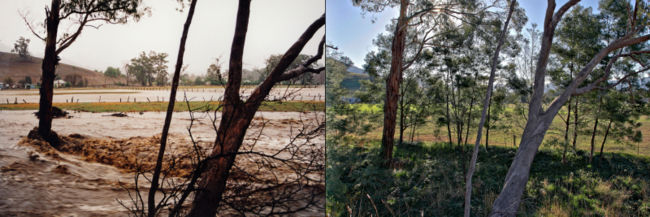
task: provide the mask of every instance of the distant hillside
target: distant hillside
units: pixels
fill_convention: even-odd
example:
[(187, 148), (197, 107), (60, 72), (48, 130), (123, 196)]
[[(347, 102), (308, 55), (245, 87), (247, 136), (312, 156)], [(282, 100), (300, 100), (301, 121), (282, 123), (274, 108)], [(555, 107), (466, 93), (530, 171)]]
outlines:
[[(35, 83), (40, 82), (42, 72), (41, 68), (42, 58), (31, 57), (30, 61), (22, 60), (17, 54), (2, 52), (0, 52), (0, 83), (7, 77), (11, 77), (16, 82), (23, 80), (26, 76), (30, 76), (34, 84)], [(56, 73), (60, 78), (65, 80), (66, 76), (71, 75), (80, 75), (83, 79), (87, 79), (88, 86), (94, 86), (109, 85), (119, 83), (124, 83), (127, 81), (123, 78), (111, 78), (105, 76), (101, 73), (79, 67), (61, 63), (57, 67)]]
[(353, 65), (345, 69), (348, 71), (347, 72), (341, 83), (341, 86), (352, 91), (358, 90), (362, 87), (360, 81), (362, 80), (366, 80), (370, 79), (369, 75), (362, 69)]

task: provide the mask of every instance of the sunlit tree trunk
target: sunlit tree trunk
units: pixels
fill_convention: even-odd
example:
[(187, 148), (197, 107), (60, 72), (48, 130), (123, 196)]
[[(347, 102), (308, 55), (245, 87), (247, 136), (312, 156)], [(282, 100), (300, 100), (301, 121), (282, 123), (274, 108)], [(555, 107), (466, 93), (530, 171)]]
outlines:
[(390, 71), (386, 83), (386, 95), (384, 107), (384, 123), (382, 135), (382, 155), (385, 167), (389, 167), (391, 165), (393, 152), (394, 140), (397, 103), (399, 98), (399, 87), (402, 79), (403, 51), (404, 53), (406, 31), (408, 25), (406, 13), (409, 2), (409, 0), (400, 0), (400, 13), (395, 31), (395, 35), (393, 39), (391, 52), (392, 56)]

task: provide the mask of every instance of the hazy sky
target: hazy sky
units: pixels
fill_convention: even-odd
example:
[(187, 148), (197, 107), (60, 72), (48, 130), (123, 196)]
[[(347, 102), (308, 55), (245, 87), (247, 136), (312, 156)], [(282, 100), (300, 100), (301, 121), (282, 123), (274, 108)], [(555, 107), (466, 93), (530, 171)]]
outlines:
[[(62, 62), (76, 65), (91, 69), (103, 70), (109, 66), (122, 66), (143, 51), (165, 52), (169, 54), (169, 70), (171, 74), (175, 64), (183, 25), (186, 19), (188, 7), (182, 13), (175, 10), (181, 6), (176, 0), (144, 0), (144, 5), (151, 7), (151, 16), (145, 16), (138, 22), (130, 22), (126, 24), (105, 24), (98, 29), (86, 28), (72, 46), (61, 53)], [(324, 0), (253, 0), (244, 55), (244, 68), (263, 67), (265, 59), (270, 55), (284, 53), (311, 23), (325, 12)], [(207, 68), (217, 57), (221, 57), (222, 66), (226, 69), (235, 26), (237, 1), (199, 0), (190, 29), (186, 49), (184, 63), (189, 65), (187, 72), (194, 74), (205, 73)], [(45, 44), (31, 33), (17, 11), (26, 11), (32, 23), (41, 23), (44, 18), (44, 7), (49, 4), (50, 0), (1, 0), (0, 5), (0, 30), (0, 51), (9, 52), (17, 39), (21, 36), (25, 36), (33, 41), (29, 44), (29, 51), (33, 56), (42, 57)], [(318, 45), (324, 33), (324, 28), (320, 29), (301, 53), (311, 55), (316, 53)], [(65, 25), (60, 27), (59, 31), (67, 29)]]
[[(358, 67), (362, 67), (364, 63), (364, 57), (370, 51), (375, 49), (372, 41), (378, 34), (386, 31), (385, 27), (390, 21), (398, 16), (398, 10), (389, 8), (383, 12), (378, 14), (367, 14), (363, 15), (361, 9), (352, 5), (352, 1), (348, 0), (327, 0), (327, 41), (338, 47), (340, 52), (349, 57)], [(540, 26), (544, 23), (543, 22), (547, 1), (539, 0), (519, 0), (520, 5), (524, 8), (529, 19), (527, 25), (529, 28), (532, 21)], [(587, 7), (597, 8), (598, 0), (585, 0), (578, 4)], [(558, 0), (556, 3), (556, 10), (568, 0)], [(374, 18), (375, 22), (371, 22)]]

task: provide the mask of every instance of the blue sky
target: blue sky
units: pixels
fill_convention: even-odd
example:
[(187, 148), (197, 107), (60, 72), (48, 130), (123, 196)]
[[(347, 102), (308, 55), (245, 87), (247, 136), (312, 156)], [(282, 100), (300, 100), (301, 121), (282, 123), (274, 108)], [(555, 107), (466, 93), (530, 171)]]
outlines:
[[(352, 59), (356, 66), (361, 67), (364, 63), (363, 59), (368, 52), (375, 49), (371, 41), (380, 33), (386, 31), (385, 27), (393, 18), (397, 17), (398, 13), (397, 9), (387, 8), (384, 12), (371, 14), (371, 13), (362, 14), (361, 9), (352, 5), (351, 0), (327, 0), (326, 6), (327, 22), (326, 36), (328, 42), (338, 47), (340, 52)], [(548, 1), (540, 0), (518, 0), (519, 4), (524, 8), (529, 19), (527, 26), (534, 22), (540, 25), (543, 23), (544, 15)], [(598, 0), (583, 0), (580, 5), (597, 9)], [(556, 3), (556, 10), (568, 0), (558, 0)]]

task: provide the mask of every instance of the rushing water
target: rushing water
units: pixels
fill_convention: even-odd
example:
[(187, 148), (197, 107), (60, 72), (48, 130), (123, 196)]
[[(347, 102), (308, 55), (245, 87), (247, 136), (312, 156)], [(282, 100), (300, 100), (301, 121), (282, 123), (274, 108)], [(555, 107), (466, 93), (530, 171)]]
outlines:
[[(127, 216), (127, 212), (116, 200), (130, 201), (128, 195), (118, 182), (128, 185), (133, 184), (133, 175), (122, 172), (115, 167), (81, 160), (78, 156), (60, 154), (60, 158), (53, 158), (36, 152), (30, 147), (17, 145), (18, 141), (37, 125), (38, 121), (33, 114), (34, 111), (0, 111), (0, 163), (0, 216)], [(127, 138), (137, 136), (150, 136), (160, 133), (165, 113), (159, 112), (133, 113), (126, 117), (114, 117), (104, 113), (93, 113), (77, 112), (72, 114), (72, 118), (57, 119), (53, 120), (53, 130), (62, 135), (77, 133), (94, 137), (113, 138)], [(295, 112), (260, 112), (257, 116), (271, 121), (264, 131), (264, 143), (257, 146), (267, 149), (275, 149), (287, 142), (290, 136), (290, 123), (294, 120), (304, 119), (307, 114)], [(198, 140), (214, 141), (214, 129), (208, 115), (198, 113), (193, 128), (193, 133)], [(189, 126), (189, 112), (177, 112), (175, 116), (170, 133), (178, 135), (187, 135), (187, 126)], [(30, 155), (40, 155), (35, 159), (30, 159)], [(322, 116), (322, 112), (310, 114)], [(317, 208), (310, 210), (317, 213)], [(248, 133), (256, 133), (254, 129)]]

